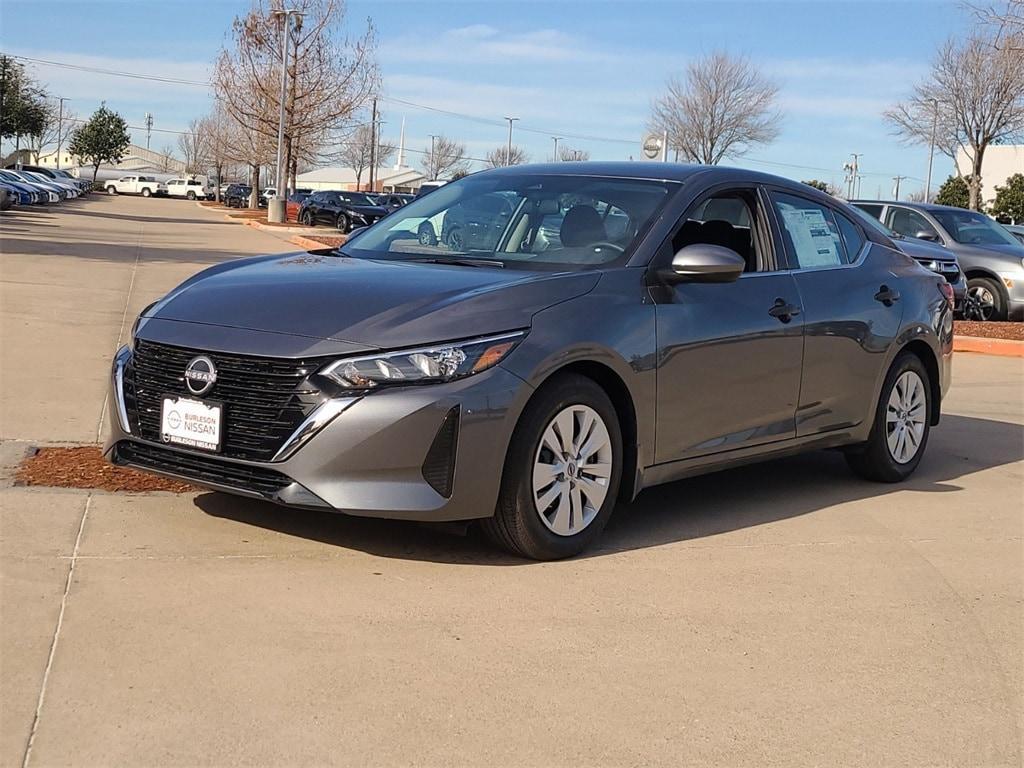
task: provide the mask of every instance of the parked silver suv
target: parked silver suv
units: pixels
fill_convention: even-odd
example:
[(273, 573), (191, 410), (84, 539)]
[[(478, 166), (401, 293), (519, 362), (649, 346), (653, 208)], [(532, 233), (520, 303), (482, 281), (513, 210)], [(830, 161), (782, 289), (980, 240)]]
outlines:
[(994, 320), (1024, 320), (1024, 247), (1004, 228), (983, 214), (959, 208), (932, 204), (887, 201), (853, 200), (852, 204), (881, 221), (892, 230), (902, 235), (943, 245), (956, 255), (968, 281), (968, 293), (963, 315), (971, 319)]

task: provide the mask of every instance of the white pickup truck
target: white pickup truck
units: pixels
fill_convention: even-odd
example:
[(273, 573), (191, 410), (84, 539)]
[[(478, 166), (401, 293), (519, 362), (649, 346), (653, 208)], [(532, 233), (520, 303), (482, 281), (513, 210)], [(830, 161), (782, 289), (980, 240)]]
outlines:
[(177, 178), (167, 181), (166, 186), (166, 192), (169, 197), (182, 197), (192, 200), (198, 199), (202, 200), (212, 196), (212, 192), (206, 189), (202, 181), (198, 179)]
[(117, 180), (105, 182), (105, 190), (109, 195), (122, 194), (137, 194), (147, 197), (167, 194), (167, 186), (150, 176), (124, 176)]

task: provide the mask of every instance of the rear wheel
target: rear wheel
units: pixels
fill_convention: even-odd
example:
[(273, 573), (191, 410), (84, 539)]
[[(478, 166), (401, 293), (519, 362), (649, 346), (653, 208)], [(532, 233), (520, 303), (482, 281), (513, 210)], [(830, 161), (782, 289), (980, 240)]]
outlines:
[(142, 196), (147, 198), (151, 196), (151, 192), (149, 188), (144, 188), (142, 191)]
[(995, 279), (986, 277), (976, 277), (969, 280), (964, 309), (964, 316), (967, 320), (990, 321), (1003, 321), (1007, 319), (1007, 310), (1002, 291), (999, 285)]
[(465, 249), (465, 240), (461, 228), (455, 228), (448, 234), (447, 243), (450, 250), (460, 252)]
[(193, 191), (189, 191), (186, 196), (188, 200), (190, 200), (194, 201), (196, 198), (196, 193)]
[(622, 464), (621, 434), (616, 412), (606, 393), (593, 380), (577, 375), (563, 375), (545, 385), (531, 400), (515, 428), (505, 461), (499, 498), (494, 516), (481, 522), (485, 534), (501, 547), (514, 554), (538, 560), (549, 560), (574, 556), (588, 547), (599, 537), (616, 504)]
[(423, 221), (419, 227), (417, 232), (419, 243), (425, 246), (433, 246), (437, 244), (437, 238), (432, 224), (428, 221)]
[(897, 482), (905, 479), (916, 469), (924, 453), (930, 430), (931, 392), (929, 375), (921, 360), (913, 353), (903, 352), (894, 362), (885, 380), (868, 441), (864, 445), (847, 451), (846, 458), (852, 469), (866, 479), (882, 482)]

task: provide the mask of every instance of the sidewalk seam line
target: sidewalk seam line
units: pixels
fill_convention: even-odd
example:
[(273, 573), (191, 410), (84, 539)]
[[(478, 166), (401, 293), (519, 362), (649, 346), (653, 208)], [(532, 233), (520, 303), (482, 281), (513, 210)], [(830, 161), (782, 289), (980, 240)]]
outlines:
[(54, 633), (51, 642), (49, 653), (44, 671), (39, 695), (22, 763), (22, 768), (28, 768), (45, 698), (48, 682), (60, 636), (68, 597), (78, 556), (82, 536), (92, 499), (92, 494), (88, 494), (80, 522), (67, 575)]
[[(140, 223), (140, 228), (136, 248), (136, 255), (128, 288), (117, 339), (115, 345), (115, 351), (119, 348), (123, 336), (138, 268), (141, 257), (141, 245), (145, 227), (144, 223)], [(96, 442), (100, 441), (109, 400), (109, 386), (105, 392), (97, 427), (96, 436)]]

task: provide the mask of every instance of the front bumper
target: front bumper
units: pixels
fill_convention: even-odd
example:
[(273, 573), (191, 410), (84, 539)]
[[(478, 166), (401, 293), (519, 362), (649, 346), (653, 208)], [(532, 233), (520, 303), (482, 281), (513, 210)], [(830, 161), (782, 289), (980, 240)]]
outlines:
[(355, 400), (283, 461), (251, 462), (140, 439), (127, 431), (116, 361), (110, 395), (109, 433), (103, 453), (113, 463), (181, 479), (208, 488), (293, 506), (326, 509), (359, 516), (426, 521), (450, 521), (488, 517), (494, 513), (508, 441), (531, 389), (522, 380), (499, 366), (480, 374), (447, 384), (381, 390)]

